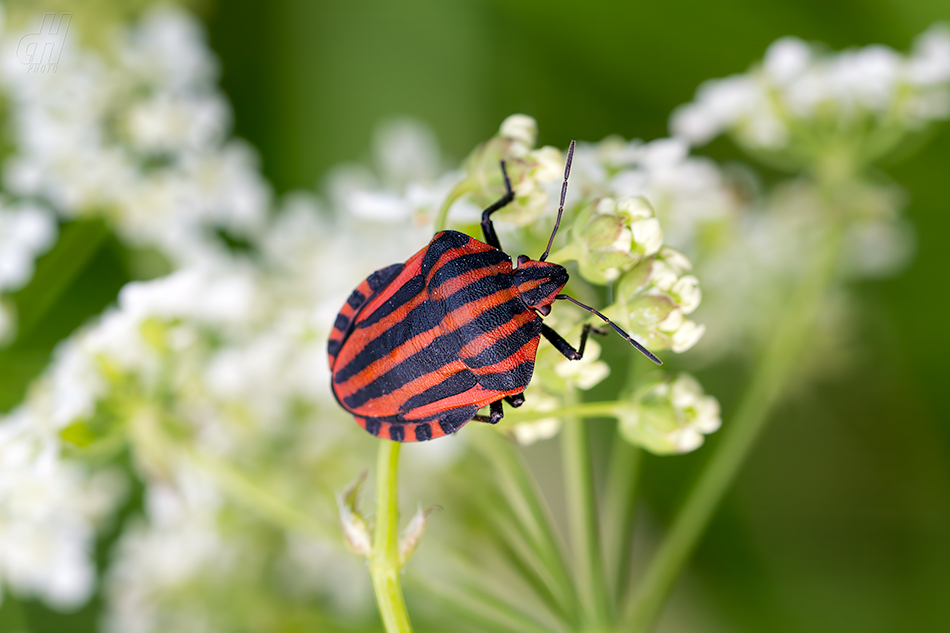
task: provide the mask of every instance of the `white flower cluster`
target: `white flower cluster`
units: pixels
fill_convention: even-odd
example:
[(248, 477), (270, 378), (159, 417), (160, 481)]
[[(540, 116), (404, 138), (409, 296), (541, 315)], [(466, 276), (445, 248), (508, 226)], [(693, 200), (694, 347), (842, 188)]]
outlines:
[(3, 165), (3, 182), (9, 194), (43, 200), (62, 217), (100, 216), (122, 237), (132, 244), (157, 248), (175, 263), (193, 262), (220, 255), (225, 250), (215, 231), (248, 237), (261, 229), (270, 203), (270, 192), (257, 167), (256, 155), (245, 143), (227, 139), (230, 116), (229, 106), (214, 85), (218, 67), (203, 41), (201, 29), (191, 17), (179, 10), (165, 6), (151, 9), (138, 26), (121, 31), (99, 51), (78, 47), (62, 56), (57, 73), (30, 74), (14, 53), (19, 40), (14, 34), (4, 37), (0, 67), (0, 85), (9, 101), (14, 150)]
[(21, 595), (34, 595), (59, 608), (77, 607), (88, 599), (94, 586), (96, 573), (91, 559), (93, 539), (98, 525), (111, 511), (115, 503), (123, 497), (125, 487), (123, 479), (112, 470), (90, 474), (78, 465), (60, 458), (58, 446), (38, 412), (22, 408), (8, 415), (0, 426), (0, 577), (5, 587)]
[(654, 211), (661, 227), (662, 242), (694, 257), (711, 246), (703, 241), (703, 235), (713, 233), (732, 222), (744, 209), (745, 203), (734, 185), (716, 164), (707, 158), (690, 156), (688, 143), (676, 138), (660, 139), (645, 143), (638, 140), (627, 141), (617, 137), (609, 137), (596, 144), (578, 144), (568, 199), (574, 201), (580, 198), (607, 196), (619, 199), (635, 198), (647, 201)]
[(677, 109), (672, 115), (671, 126), (674, 135), (696, 145), (703, 144), (725, 131), (732, 133), (740, 143), (751, 148), (781, 149), (800, 139), (795, 138), (802, 121), (811, 120), (809, 135), (813, 133), (816, 124), (830, 130), (858, 133), (861, 121), (870, 120), (881, 126), (917, 129), (933, 121), (947, 118), (950, 113), (950, 29), (935, 27), (919, 36), (910, 55), (903, 56), (888, 47), (877, 45), (830, 54), (813, 45), (792, 37), (780, 38), (769, 47), (762, 62), (747, 73), (709, 81), (701, 85), (694, 101)]

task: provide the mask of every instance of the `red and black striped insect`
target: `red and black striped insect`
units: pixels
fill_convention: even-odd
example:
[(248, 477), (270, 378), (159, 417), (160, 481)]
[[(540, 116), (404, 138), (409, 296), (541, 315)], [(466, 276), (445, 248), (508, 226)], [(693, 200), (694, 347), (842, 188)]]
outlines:
[[(502, 400), (517, 408), (524, 402), (523, 392), (531, 379), (541, 335), (569, 360), (581, 359), (592, 326), (584, 325), (577, 350), (540, 319), (549, 314), (553, 300), (568, 300), (596, 315), (653, 362), (662, 362), (601, 313), (560, 292), (569, 279), (566, 268), (546, 261), (561, 220), (574, 147), (573, 141), (568, 151), (557, 219), (546, 250), (537, 261), (521, 254), (514, 269), (510, 257), (502, 251), (490, 215), (512, 202), (514, 195), (503, 161), (501, 165), (506, 189), (504, 196), (483, 211), (481, 222), (485, 243), (450, 229), (437, 233), (428, 245), (406, 261), (376, 271), (354, 290), (336, 319), (328, 344), (332, 394), (369, 434), (397, 441), (423, 441), (453, 433), (472, 419), (496, 424), (503, 416)], [(477, 411), (488, 404), (491, 415), (477, 415)]]

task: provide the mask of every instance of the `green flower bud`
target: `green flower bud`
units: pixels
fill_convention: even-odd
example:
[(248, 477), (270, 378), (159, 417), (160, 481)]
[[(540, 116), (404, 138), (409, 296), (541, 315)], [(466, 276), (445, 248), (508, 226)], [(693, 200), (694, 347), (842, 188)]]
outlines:
[(549, 196), (545, 185), (559, 181), (563, 176), (564, 160), (561, 151), (551, 146), (534, 149), (537, 133), (537, 125), (533, 118), (521, 114), (510, 116), (503, 122), (497, 135), (480, 145), (470, 154), (465, 163), (466, 179), (457, 186), (450, 199), (454, 199), (464, 193), (470, 193), (474, 202), (484, 208), (502, 196), (505, 190), (500, 164), (503, 160), (515, 195), (513, 203), (494, 214), (494, 219), (524, 226), (536, 220), (548, 205)]
[(686, 453), (696, 449), (703, 443), (705, 435), (716, 431), (721, 425), (719, 402), (713, 397), (705, 394), (700, 384), (690, 374), (682, 373), (675, 376), (668, 374), (656, 374), (651, 380), (636, 391), (631, 402), (618, 407), (617, 414), (620, 424), (619, 429), (622, 436), (632, 443), (643, 447), (656, 454)]
[(623, 272), (632, 268), (644, 258), (655, 254), (662, 245), (663, 235), (659, 222), (650, 203), (643, 197), (631, 197), (623, 199), (601, 198), (580, 212), (573, 223), (570, 243), (551, 258), (561, 261), (574, 260), (578, 262), (581, 276), (591, 282), (603, 285), (619, 278)]
[(642, 261), (622, 276), (617, 285), (617, 303), (604, 311), (608, 316), (626, 325), (652, 350), (669, 349), (677, 353), (689, 350), (702, 336), (706, 328), (684, 317), (699, 307), (702, 297), (698, 279), (689, 273), (692, 265), (684, 255), (668, 247), (663, 247), (658, 253)]

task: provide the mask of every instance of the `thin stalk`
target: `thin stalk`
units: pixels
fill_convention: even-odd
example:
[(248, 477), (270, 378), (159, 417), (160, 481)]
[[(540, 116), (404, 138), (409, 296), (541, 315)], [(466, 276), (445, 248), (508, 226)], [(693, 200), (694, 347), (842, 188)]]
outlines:
[(619, 402), (615, 401), (607, 401), (603, 402), (583, 403), (568, 404), (557, 409), (553, 415), (551, 411), (527, 411), (513, 410), (505, 414), (504, 423), (513, 424), (533, 421), (541, 419), (550, 418), (554, 415), (564, 418), (570, 417), (581, 418), (604, 417), (616, 417), (616, 412)]
[(537, 484), (521, 456), (512, 443), (489, 429), (479, 433), (472, 433), (476, 447), (490, 463), (498, 481), (498, 489), (504, 497), (538, 557), (548, 571), (552, 590), (556, 592), (562, 608), (572, 622), (576, 620), (578, 609), (569, 571), (564, 555), (562, 544), (558, 536), (548, 507)]
[(840, 230), (836, 227), (829, 232), (815, 259), (813, 267), (791, 298), (784, 316), (779, 322), (744, 398), (730, 424), (724, 429), (721, 441), (675, 519), (667, 535), (651, 561), (630, 604), (623, 630), (641, 633), (650, 630), (665, 600), (722, 498), (732, 482), (767, 420), (769, 411), (783, 392), (792, 369), (808, 346), (807, 342), (824, 294), (833, 273), (840, 242)]
[[(605, 487), (603, 525), (607, 571), (612, 593), (611, 598), (618, 611), (622, 609), (621, 598), (627, 594), (631, 577), (630, 564), (633, 550), (635, 505), (638, 489), (643, 450), (624, 439), (615, 425), (613, 440), (608, 465), (608, 474)], [(642, 360), (637, 354), (630, 354), (625, 384), (621, 394), (628, 399), (632, 398), (639, 373), (638, 367)], [(629, 310), (625, 298), (621, 296), (618, 301), (623, 315), (627, 317), (625, 325), (630, 329)]]
[[(600, 541), (596, 500), (587, 427), (579, 419), (566, 419), (561, 435), (561, 444), (571, 545), (577, 590), (582, 608), (584, 631), (607, 631), (610, 619), (610, 607)], [(570, 389), (566, 399), (570, 409), (575, 393)]]
[(226, 461), (217, 458), (192, 448), (186, 448), (189, 458), (211, 476), (226, 494), (263, 518), (283, 528), (322, 538), (330, 536), (329, 531), (321, 524), (289, 502), (274, 495), (272, 491), (260, 485), (258, 481), (242, 472)]
[(399, 442), (381, 441), (377, 461), (377, 499), (373, 550), (369, 562), (370, 573), (380, 615), (387, 633), (411, 633), (412, 629), (408, 616), (401, 586), (398, 534), (398, 460), (401, 446)]
[(608, 578), (611, 583), (612, 597), (616, 604), (627, 591), (630, 575), (629, 563), (631, 558), (633, 541), (633, 523), (643, 450), (625, 440), (617, 432), (612, 446), (604, 496), (604, 540)]
[(446, 228), (448, 211), (453, 203), (462, 196), (476, 189), (471, 180), (467, 179), (458, 184), (447, 197), (439, 211), (434, 223), (434, 232), (440, 232)]

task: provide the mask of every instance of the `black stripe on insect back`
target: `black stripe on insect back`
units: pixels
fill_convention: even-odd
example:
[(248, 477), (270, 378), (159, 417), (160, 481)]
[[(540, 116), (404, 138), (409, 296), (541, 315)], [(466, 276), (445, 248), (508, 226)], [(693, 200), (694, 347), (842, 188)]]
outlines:
[[(446, 313), (465, 307), (472, 302), (488, 297), (498, 292), (511, 288), (510, 277), (506, 272), (500, 274), (483, 277), (465, 286), (448, 296), (440, 297)], [(512, 311), (522, 311), (528, 309), (525, 303), (519, 299), (519, 303), (511, 305)]]
[(461, 255), (445, 263), (433, 273), (429, 282), (429, 288), (436, 288), (443, 283), (459, 276), (476, 270), (501, 264), (511, 259), (501, 251), (495, 251), (478, 252)]
[[(408, 313), (404, 319), (394, 324), (387, 330), (371, 341), (353, 358), (345, 366), (337, 368), (334, 379), (338, 384), (344, 382), (364, 370), (377, 360), (420, 333), (425, 332), (439, 325), (446, 313), (465, 306), (471, 301), (489, 296), (510, 286), (507, 274), (501, 274), (481, 278), (466, 286), (439, 302), (423, 302)], [(527, 309), (522, 300), (516, 298), (498, 305), (476, 317), (473, 323), (464, 326), (468, 332), (473, 326), (475, 332), (491, 330), (510, 319), (512, 315)], [(359, 327), (365, 327), (366, 323), (378, 321), (378, 311), (366, 321), (360, 323)]]
[(533, 374), (534, 362), (530, 360), (522, 363), (507, 371), (487, 374), (481, 374), (477, 376), (477, 381), (479, 385), (485, 389), (496, 391), (509, 391), (513, 389), (524, 388), (530, 383)]
[(337, 368), (334, 374), (334, 381), (339, 384), (348, 380), (414, 337), (438, 326), (444, 315), (443, 311), (437, 306), (423, 302), (412, 310), (402, 319), (367, 343), (365, 347), (344, 366)]
[(449, 434), (453, 433), (470, 420), (471, 420), (477, 411), (477, 407), (473, 406), (468, 406), (450, 410), (440, 414), (438, 421), (440, 427), (444, 433)]
[(360, 322), (358, 328), (365, 328), (374, 324), (387, 317), (395, 311), (419, 295), (425, 289), (425, 281), (423, 275), (416, 275), (410, 279), (401, 287), (382, 305), (371, 315), (367, 315), (365, 319)]
[(501, 362), (519, 351), (522, 347), (540, 334), (541, 328), (540, 318), (535, 318), (521, 326), (511, 334), (499, 340), (492, 345), (475, 356), (463, 359), (464, 364), (474, 369), (489, 366)]
[(401, 272), (405, 265), (404, 263), (397, 263), (376, 271), (369, 276), (366, 281), (371, 291), (375, 293), (384, 287)]
[(476, 380), (474, 375), (466, 370), (455, 374), (422, 392), (407, 399), (399, 408), (402, 413), (464, 392), (476, 386)]
[(444, 366), (449, 359), (457, 358), (462, 344), (460, 337), (453, 333), (438, 337), (431, 344), (405, 359), (389, 371), (375, 378), (370, 382), (343, 399), (345, 405), (356, 410), (370, 400), (389, 394), (405, 384)]
[[(351, 408), (358, 408), (368, 401), (390, 393), (403, 384), (436, 370), (446, 364), (449, 360), (458, 358), (463, 345), (478, 336), (508, 322), (512, 316), (524, 310), (524, 304), (517, 298), (504, 303), (494, 306), (457, 330), (440, 335), (427, 347), (403, 359), (384, 374), (375, 377), (352, 394), (344, 399), (344, 403)], [(378, 356), (382, 349), (384, 353), (393, 349), (392, 341), (386, 342), (382, 336), (373, 341), (349, 363), (335, 372), (333, 380), (339, 384), (361, 371), (358, 366), (368, 367)], [(489, 365), (507, 358), (509, 354), (497, 350), (509, 350), (512, 354), (524, 344), (521, 333), (526, 327), (533, 326), (536, 336), (540, 329), (540, 324), (533, 320), (511, 335), (473, 358), (480, 359), (494, 349), (495, 359), (477, 366)], [(463, 359), (466, 364), (473, 366), (469, 360)]]
[(470, 243), (471, 237), (458, 232), (449, 230), (440, 234), (438, 238), (431, 241), (421, 264), (421, 274), (426, 277), (438, 261), (444, 254), (450, 250), (462, 247)]

